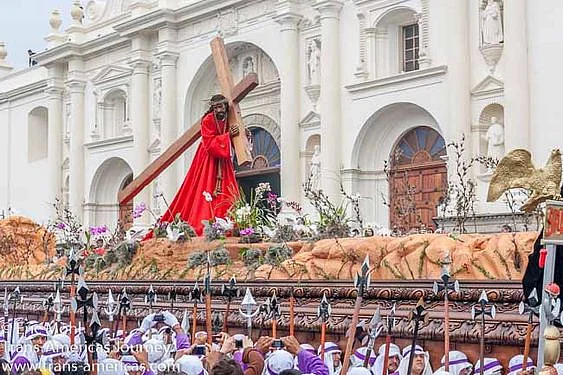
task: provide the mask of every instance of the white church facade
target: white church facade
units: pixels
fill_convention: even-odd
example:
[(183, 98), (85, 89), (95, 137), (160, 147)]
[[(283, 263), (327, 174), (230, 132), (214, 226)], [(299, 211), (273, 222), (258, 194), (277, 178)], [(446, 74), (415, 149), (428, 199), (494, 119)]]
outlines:
[[(389, 226), (393, 214), (385, 203), (396, 198), (386, 179), (384, 161), (390, 161), (391, 171), (401, 171), (417, 188), (418, 206), (426, 220), (432, 216), (447, 179), (454, 171), (446, 166), (448, 143), (466, 136), (466, 156), (482, 155), (501, 156), (513, 148), (529, 148), (537, 164), (544, 164), (551, 149), (563, 145), (563, 106), (558, 102), (563, 76), (558, 74), (563, 45), (559, 25), (563, 15), (563, 4), (558, 0), (86, 0), (75, 1), (71, 11), (73, 24), (61, 26), (60, 14), (54, 12), (49, 20), (52, 31), (46, 38), (46, 49), (34, 56), (38, 65), (16, 72), (7, 64), (10, 47), (0, 44), (0, 213), (19, 213), (44, 223), (52, 213), (49, 203), (60, 196), (87, 225), (114, 224), (119, 216), (118, 192), (203, 115), (211, 95), (219, 91), (209, 43), (217, 34), (223, 36), (235, 82), (251, 71), (258, 74), (259, 84), (240, 104), (245, 126), (253, 131), (253, 170), (238, 171), (241, 183), (250, 185), (262, 178), (271, 180), (278, 192), (288, 200), (306, 201), (301, 186), (314, 168), (319, 185), (332, 199), (339, 199), (341, 184), (348, 193), (361, 195), (361, 208), (365, 221)], [(183, 180), (195, 148), (191, 149), (137, 196), (135, 202), (146, 202), (158, 216), (172, 199)], [(487, 213), (507, 209), (484, 201), (490, 172), (477, 165), (470, 172), (477, 183), (477, 211)]]

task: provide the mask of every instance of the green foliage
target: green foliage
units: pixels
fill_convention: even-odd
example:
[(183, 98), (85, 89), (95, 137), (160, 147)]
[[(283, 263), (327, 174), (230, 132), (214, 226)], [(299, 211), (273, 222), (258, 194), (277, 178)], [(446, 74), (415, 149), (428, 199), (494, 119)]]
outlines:
[(260, 249), (256, 248), (244, 248), (240, 250), (240, 255), (246, 267), (250, 269), (256, 269), (261, 266), (264, 262), (264, 258)]
[(291, 258), (293, 254), (292, 249), (288, 247), (285, 243), (280, 243), (282, 244), (277, 244), (269, 247), (264, 256), (264, 263), (270, 265), (275, 266), (273, 267), (279, 266), (285, 261)]

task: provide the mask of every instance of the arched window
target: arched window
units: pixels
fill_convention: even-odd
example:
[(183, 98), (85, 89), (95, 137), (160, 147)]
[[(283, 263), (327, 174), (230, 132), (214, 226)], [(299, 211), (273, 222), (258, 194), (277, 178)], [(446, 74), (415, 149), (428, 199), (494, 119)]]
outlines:
[[(267, 130), (260, 127), (248, 127), (247, 129), (251, 134), (252, 162), (250, 166), (251, 169), (261, 169), (273, 167), (279, 167), (281, 163), (280, 151), (275, 140)], [(237, 170), (249, 169), (248, 168), (240, 167), (235, 160), (235, 165), (237, 165)]]
[(128, 119), (126, 93), (121, 90), (115, 90), (107, 94), (102, 105), (103, 121), (103, 138), (113, 138), (122, 135), (123, 128)]
[(36, 107), (28, 115), (28, 162), (34, 162), (46, 158), (48, 154), (48, 110), (44, 107)]

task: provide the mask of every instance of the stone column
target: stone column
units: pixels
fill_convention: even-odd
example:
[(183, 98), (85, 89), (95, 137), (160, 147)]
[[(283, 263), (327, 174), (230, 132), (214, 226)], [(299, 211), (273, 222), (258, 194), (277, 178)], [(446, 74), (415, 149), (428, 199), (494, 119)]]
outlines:
[[(134, 158), (132, 161), (132, 166), (134, 177), (138, 176), (149, 164), (149, 154), (148, 150), (150, 129), (149, 114), (149, 70), (150, 62), (148, 48), (148, 39), (145, 35), (141, 34), (134, 37), (132, 41), (132, 55), (129, 63), (133, 69), (131, 83), (130, 106), (130, 119), (133, 129), (133, 138)], [(145, 187), (134, 199), (135, 204), (143, 202), (147, 205), (151, 203), (149, 187)], [(143, 214), (142, 221), (148, 223), (149, 217)]]
[(380, 26), (371, 30), (373, 30), (373, 34), (372, 39), (374, 40), (375, 50), (375, 60), (376, 72), (375, 76), (378, 78), (385, 77), (390, 74), (389, 69), (389, 33), (386, 27)]
[(300, 105), (299, 66), (299, 34), (297, 26), (301, 16), (294, 11), (294, 1), (284, 1), (282, 7), (278, 8), (278, 15), (276, 20), (281, 26), (281, 47), (284, 52), (280, 70), (281, 74), (281, 91), (280, 95), (281, 111), (281, 193), (286, 200), (299, 201), (301, 184), (299, 152), (300, 146), (299, 119)]
[(445, 7), (443, 15), (447, 17), (446, 23), (448, 39), (447, 57), (448, 73), (448, 103), (449, 123), (441, 125), (448, 129), (446, 136), (447, 141), (453, 140), (456, 141), (460, 140), (462, 133), (466, 138), (466, 156), (471, 157), (470, 125), (471, 121), (470, 108), (470, 64), (468, 30), (468, 7), (466, 1), (447, 1)]
[(418, 16), (419, 32), (419, 65), (421, 69), (430, 67), (431, 63), (429, 43), (429, 13), (430, 9), (429, 4), (429, 0), (422, 0), (421, 5), (422, 10), (420, 15)]
[[(176, 64), (178, 57), (177, 53), (167, 51), (159, 54), (161, 65), (161, 80), (162, 84), (161, 111), (161, 152), (164, 152), (168, 146), (176, 140), (178, 136), (177, 105), (176, 86), (177, 85), (176, 78)], [(170, 165), (163, 173), (160, 178), (163, 193), (167, 201), (171, 202), (179, 188), (178, 177), (178, 161)]]
[(504, 45), (503, 49), (504, 73), (504, 94), (506, 106), (504, 112), (505, 140), (505, 148), (507, 152), (516, 148), (529, 148), (530, 131), (529, 122), (530, 117), (529, 108), (528, 55), (527, 34), (526, 1), (504, 1)]
[[(61, 65), (53, 65), (48, 68), (48, 86), (46, 90), (48, 97), (48, 158), (49, 172), (48, 195), (49, 203), (54, 203), (57, 197), (62, 198), (61, 194), (62, 170), (62, 151), (63, 137), (62, 133), (63, 123), (63, 102), (62, 95), (64, 90), (62, 78), (63, 74)], [(54, 210), (50, 213), (54, 214)]]
[(339, 15), (343, 5), (342, 1), (334, 0), (318, 0), (314, 6), (320, 12), (321, 32), (321, 83), (320, 98), (321, 120), (321, 185), (323, 190), (335, 204), (341, 201), (340, 188), (341, 179), (340, 172), (341, 160), (340, 156), (341, 142), (341, 133), (340, 124), (341, 120), (340, 95), (341, 85), (339, 72), (340, 68), (339, 29)]
[(72, 212), (81, 220), (83, 216), (84, 188), (84, 96), (85, 83), (82, 60), (76, 58), (69, 61), (68, 69), (69, 71), (67, 85), (70, 94), (71, 110), (70, 139), (69, 192), (69, 205)]

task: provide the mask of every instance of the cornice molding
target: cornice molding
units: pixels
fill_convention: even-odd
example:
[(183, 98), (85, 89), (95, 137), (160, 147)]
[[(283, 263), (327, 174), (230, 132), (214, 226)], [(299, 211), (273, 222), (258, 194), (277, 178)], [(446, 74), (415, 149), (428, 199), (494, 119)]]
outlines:
[[(344, 86), (352, 94), (359, 94), (368, 91), (373, 91), (377, 92), (395, 85), (415, 83), (416, 82), (420, 83), (427, 79), (444, 77), (448, 70), (446, 65), (443, 65), (434, 67), (403, 73), (368, 81)], [(413, 85), (415, 88), (417, 85)]]
[(12, 90), (0, 93), (0, 103), (16, 101), (26, 97), (32, 95), (45, 92), (48, 85), (48, 79), (43, 79), (27, 85), (18, 87)]

